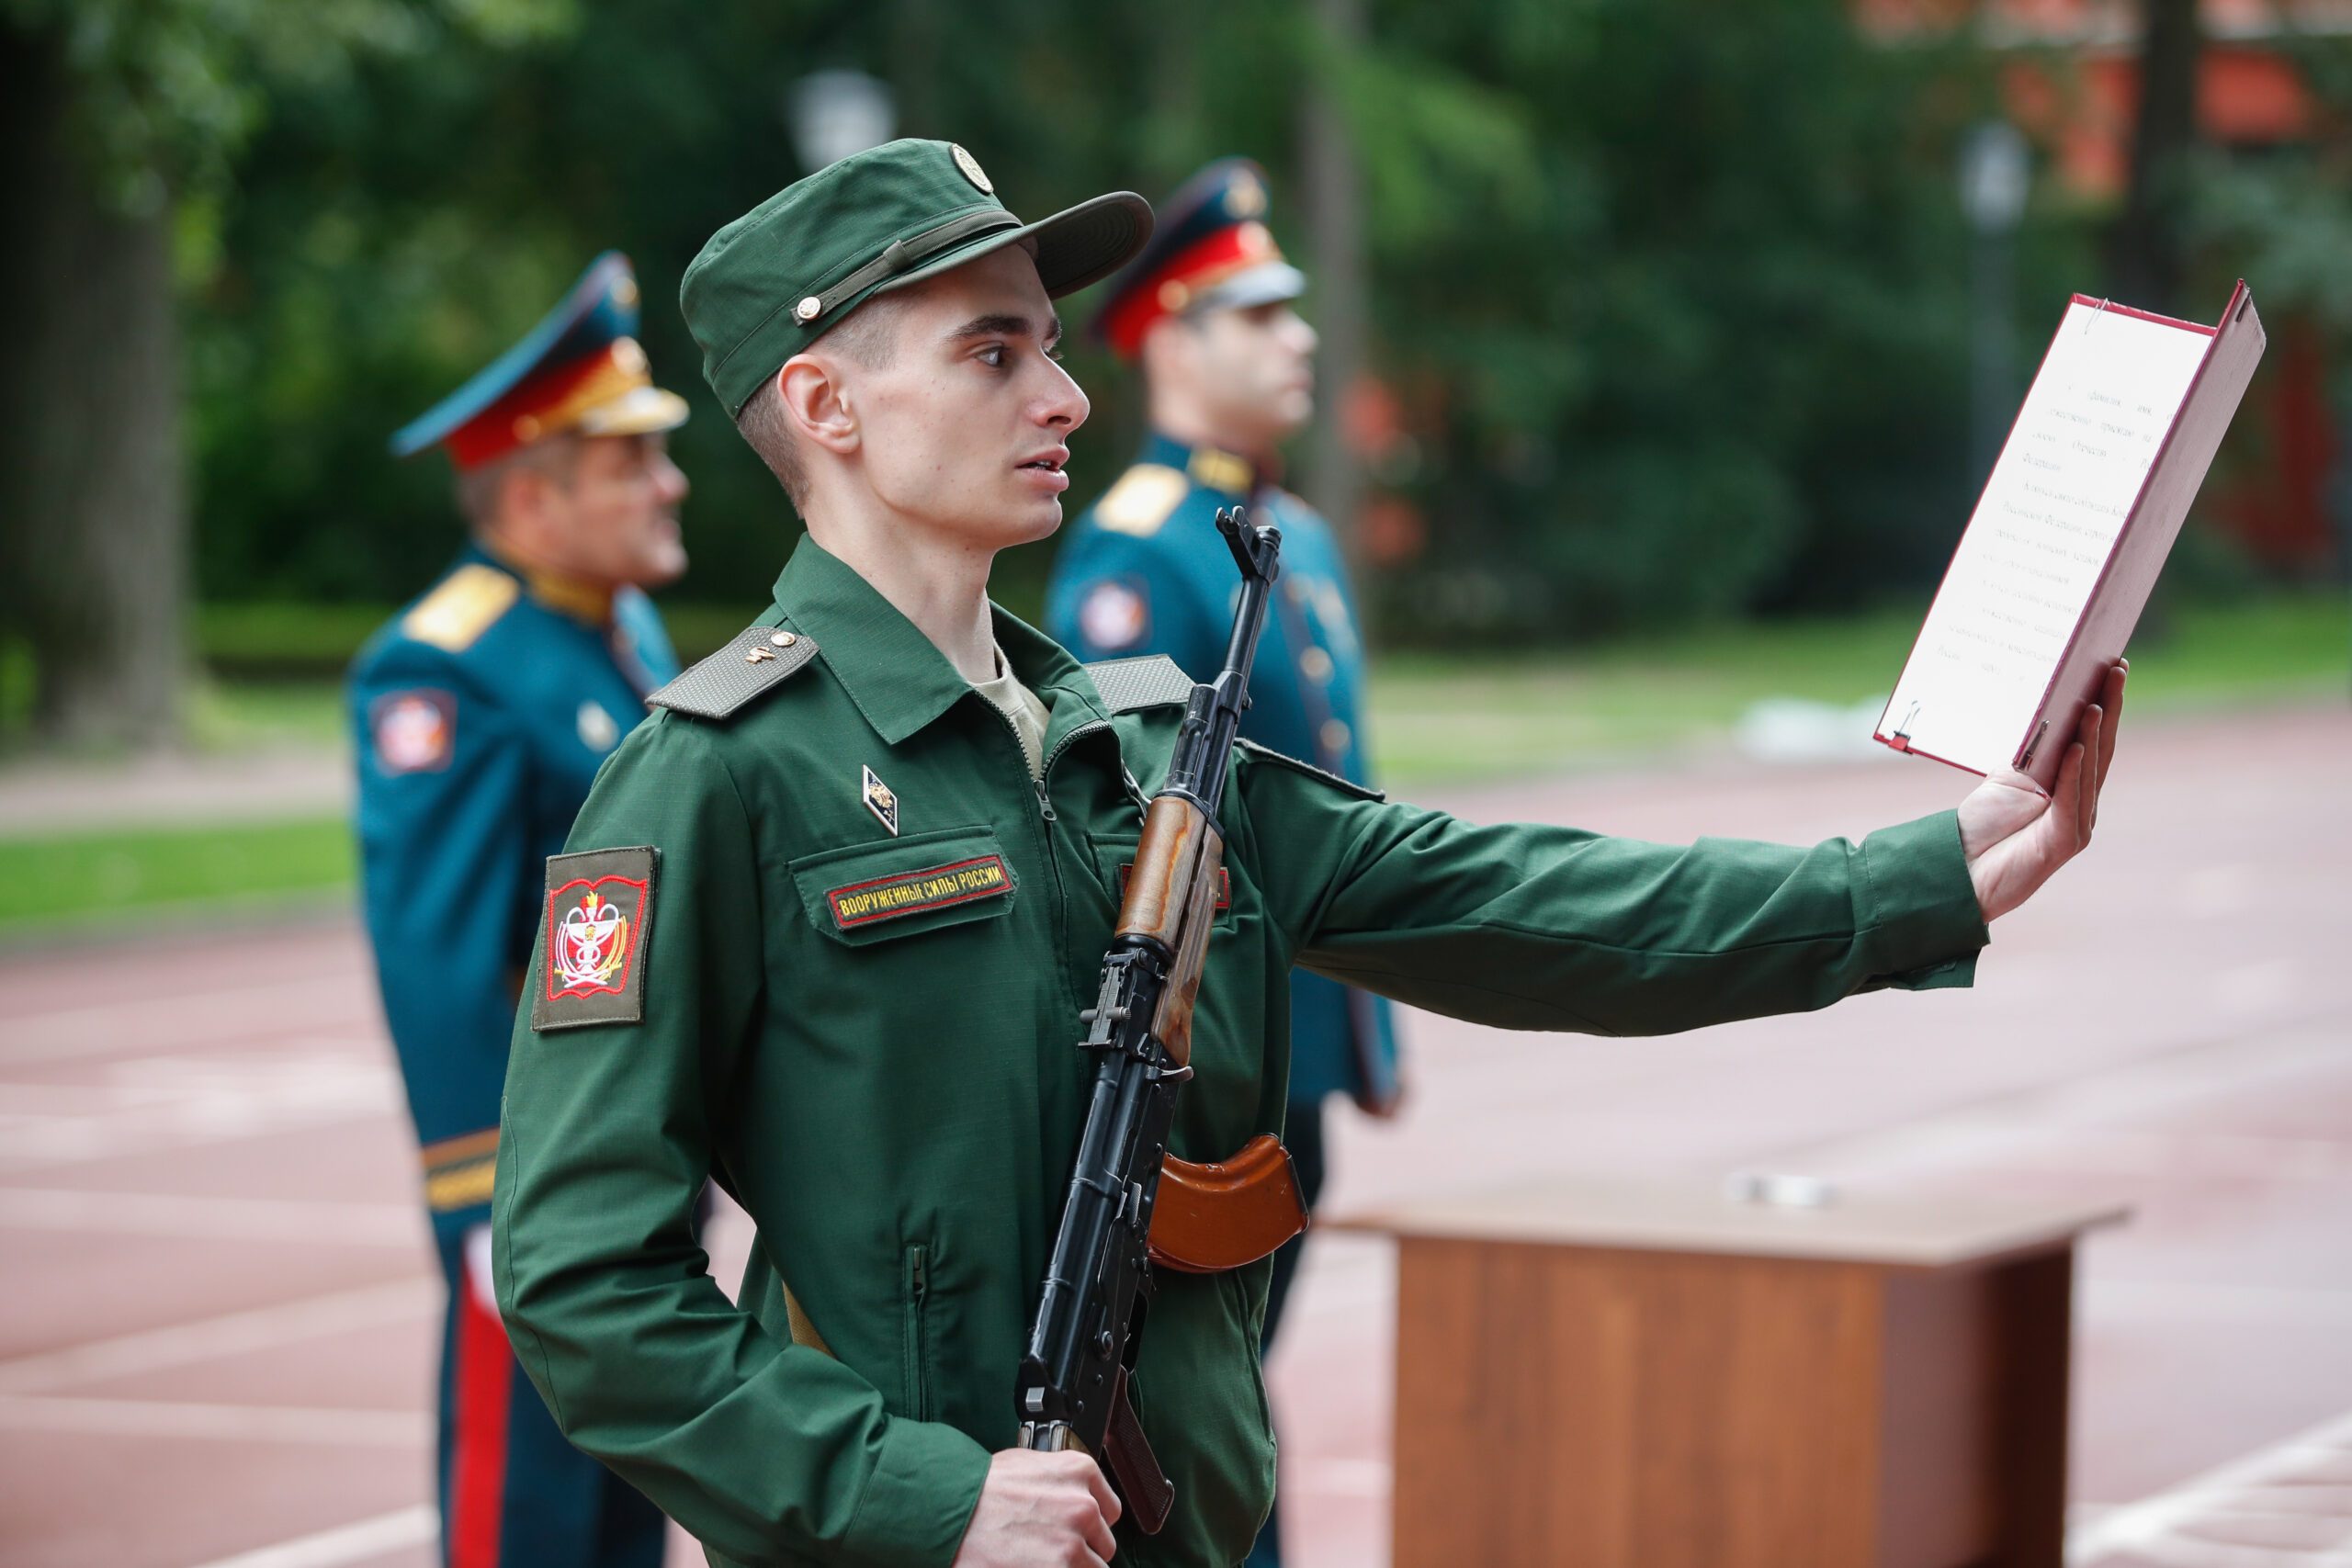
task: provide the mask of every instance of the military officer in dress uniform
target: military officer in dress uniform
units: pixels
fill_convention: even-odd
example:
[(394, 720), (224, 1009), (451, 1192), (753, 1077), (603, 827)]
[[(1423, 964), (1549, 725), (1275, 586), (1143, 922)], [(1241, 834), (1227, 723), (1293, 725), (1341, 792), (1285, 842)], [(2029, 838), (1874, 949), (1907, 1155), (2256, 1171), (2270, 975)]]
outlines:
[[(1128, 1400), (1174, 1495), (1157, 1534), (1130, 1519), (1089, 1455), (1018, 1449), (1014, 1379), (1066, 1197), (1093, 1066), (1074, 1043), (1116, 920), (1120, 868), (1136, 859), (1142, 793), (1165, 779), (1192, 686), (1164, 658), (1085, 666), (986, 597), (995, 553), (1051, 536), (1089, 402), (1057, 362), (1054, 300), (1129, 260), (1149, 227), (1141, 199), (1115, 192), (1030, 224), (1006, 209), (977, 159), (946, 142), (902, 140), (852, 156), (779, 192), (716, 233), (684, 274), (681, 299), (715, 396), (781, 481), (808, 526), (752, 624), (668, 688), (602, 772), (545, 884), (539, 940), (513, 1035), (494, 1192), (496, 1295), (525, 1366), (571, 1438), (647, 1491), (721, 1563), (1120, 1568), (1233, 1568), (1267, 1515), (1275, 1476), (1257, 1349), (1270, 1267), (1157, 1275)], [(1220, 822), (1228, 857), (1170, 1153), (1214, 1161), (1283, 1124), (1294, 965), (1476, 1021), (1534, 1030), (1637, 1035), (1825, 1005), (1862, 989), (1970, 984), (1991, 921), (2023, 901), (2086, 841), (2123, 681), (2114, 671), (2047, 796), (2013, 776), (1985, 781), (1952, 811), (1811, 849), (1722, 840), (1650, 845), (1550, 824), (1477, 825), (1406, 804), (1249, 741), (1236, 747)], [(712, 1280), (693, 1222), (704, 1181), (723, 1182), (760, 1228), (739, 1294)]]
[(644, 590), (673, 581), (685, 567), (676, 512), (688, 486), (665, 452), (665, 434), (687, 417), (683, 399), (654, 385), (637, 339), (638, 289), (627, 258), (608, 253), (591, 266), (560, 306), (505, 355), (391, 439), (396, 455), (446, 447), (472, 536), (445, 576), (369, 640), (352, 669), (347, 697), (356, 751), (365, 909), (386, 1012), (422, 1149), (423, 1186), (448, 1289), (440, 1376), (439, 1494), (447, 1568), (656, 1568), (664, 1549), (662, 1518), (643, 1496), (564, 1439), (542, 1403), (519, 1376), (492, 1298), (489, 1217), (508, 1037), (535, 929), (544, 859), (560, 848), (598, 769), (643, 714), (643, 696), (678, 671), (664, 629)]
[[(1268, 230), (1264, 172), (1250, 159), (1226, 158), (1201, 170), (1160, 207), (1153, 241), (1111, 286), (1090, 327), (1121, 359), (1143, 367), (1150, 429), (1136, 462), (1070, 529), (1047, 592), (1046, 630), (1083, 660), (1164, 654), (1188, 671), (1214, 671), (1224, 650), (1235, 581), (1229, 553), (1213, 524), (1217, 510), (1240, 502), (1283, 529), (1282, 578), (1258, 656), (1244, 735), (1360, 784), (1373, 783), (1362, 718), (1364, 656), (1340, 544), (1329, 524), (1277, 481), (1279, 446), (1312, 415), (1314, 331), (1292, 309), (1306, 280), (1280, 253)], [(1393, 1115), (1399, 1095), (1392, 1009), (1370, 994), (1310, 973), (1292, 979), (1292, 1055), (1285, 1140), (1310, 1209), (1326, 1178), (1324, 1106), (1340, 1091), (1376, 1116)], [(1265, 1343), (1271, 1350), (1306, 1237), (1278, 1254), (1266, 1313)], [(1279, 1562), (1279, 1524), (1271, 1517), (1249, 1562)]]

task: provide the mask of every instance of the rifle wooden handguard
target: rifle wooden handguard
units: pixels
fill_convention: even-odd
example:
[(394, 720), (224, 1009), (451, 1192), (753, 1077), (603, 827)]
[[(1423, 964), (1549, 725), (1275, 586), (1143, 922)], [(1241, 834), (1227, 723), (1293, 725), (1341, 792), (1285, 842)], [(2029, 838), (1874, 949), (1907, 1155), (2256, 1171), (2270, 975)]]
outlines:
[(1154, 1265), (1189, 1273), (1222, 1272), (1264, 1258), (1306, 1228), (1307, 1218), (1290, 1157), (1276, 1137), (1261, 1134), (1227, 1161), (1201, 1164), (1165, 1156), (1147, 1246)]

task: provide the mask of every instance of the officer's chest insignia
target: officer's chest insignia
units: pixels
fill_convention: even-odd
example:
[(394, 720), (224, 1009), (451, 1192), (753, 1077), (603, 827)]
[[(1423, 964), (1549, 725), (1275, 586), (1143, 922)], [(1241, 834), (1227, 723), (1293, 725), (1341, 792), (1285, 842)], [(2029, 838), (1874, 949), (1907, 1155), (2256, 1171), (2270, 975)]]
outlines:
[(515, 603), (521, 588), (514, 577), (486, 565), (470, 563), (458, 569), (412, 608), (401, 621), (401, 631), (410, 638), (452, 652), (462, 652), (470, 646)]
[(553, 856), (548, 859), (542, 968), (533, 1000), (532, 1028), (543, 1032), (596, 1023), (641, 1021), (645, 989), (644, 960), (648, 949), (659, 856), (652, 847), (634, 847)]
[(1130, 468), (1098, 502), (1092, 514), (1099, 527), (1140, 537), (1156, 534), (1190, 491), (1190, 482), (1184, 474), (1162, 464), (1139, 464)]
[(415, 689), (387, 694), (376, 699), (370, 707), (369, 725), (377, 765), (385, 775), (442, 771), (448, 766), (454, 752), (456, 705), (452, 694), (437, 689)]
[(848, 931), (874, 922), (992, 897), (1008, 896), (1013, 888), (1012, 877), (1001, 855), (993, 853), (963, 861), (905, 872), (829, 889), (826, 903), (838, 928)]
[(1081, 601), (1078, 618), (1082, 637), (1092, 647), (1113, 650), (1129, 648), (1142, 641), (1149, 631), (1149, 608), (1144, 592), (1125, 581), (1111, 580), (1097, 583)]
[(899, 799), (893, 791), (882, 782), (868, 765), (862, 768), (862, 797), (867, 808), (894, 837), (900, 831)]
[(577, 715), (577, 731), (582, 743), (590, 750), (600, 753), (610, 750), (619, 739), (618, 721), (599, 704), (590, 700), (581, 703)]

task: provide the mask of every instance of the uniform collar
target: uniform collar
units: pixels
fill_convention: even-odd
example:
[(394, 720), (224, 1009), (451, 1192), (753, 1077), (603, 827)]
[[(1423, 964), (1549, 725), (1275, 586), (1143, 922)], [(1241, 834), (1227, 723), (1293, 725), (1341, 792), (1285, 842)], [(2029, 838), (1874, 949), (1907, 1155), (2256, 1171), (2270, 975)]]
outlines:
[(1269, 480), (1260, 465), (1244, 457), (1211, 446), (1192, 446), (1155, 430), (1148, 434), (1139, 461), (1171, 468), (1186, 473), (1194, 483), (1238, 500), (1247, 500)]
[[(886, 742), (896, 745), (937, 719), (965, 696), (977, 694), (931, 640), (853, 569), (804, 535), (775, 583), (775, 603), (793, 626), (811, 636), (826, 663), (868, 723)], [(991, 602), (994, 634), (1016, 676), (1052, 707), (1046, 750), (1067, 731), (1092, 719), (1107, 717), (1091, 681), (1062, 647)]]
[(514, 576), (537, 603), (592, 628), (602, 628), (611, 624), (616, 594), (608, 588), (568, 576), (521, 565), (497, 551), (478, 537), (469, 541), (467, 557)]

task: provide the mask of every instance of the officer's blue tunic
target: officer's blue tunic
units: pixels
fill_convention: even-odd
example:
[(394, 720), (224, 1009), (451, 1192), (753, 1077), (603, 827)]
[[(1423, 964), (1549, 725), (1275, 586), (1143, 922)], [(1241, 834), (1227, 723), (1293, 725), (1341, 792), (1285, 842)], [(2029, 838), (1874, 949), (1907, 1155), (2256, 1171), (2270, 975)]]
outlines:
[(427, 1201), (450, 1295), (441, 1380), (440, 1490), (449, 1558), (461, 1563), (652, 1568), (662, 1557), (662, 1520), (648, 1502), (563, 1440), (535, 1392), (521, 1385), (489, 1296), (486, 1252), (469, 1259), (468, 1235), (490, 1221), (489, 1185), (518, 986), (533, 948), (546, 857), (560, 852), (599, 765), (643, 714), (642, 695), (677, 674), (677, 662), (651, 602), (633, 589), (615, 597), (608, 622), (469, 547), (443, 580), (368, 642), (351, 671), (347, 702), (358, 763), (357, 829), (362, 854), (365, 910), (386, 1012), (423, 1153)]
[[(1239, 502), (1283, 529), (1282, 581), (1258, 652), (1244, 736), (1362, 784), (1371, 782), (1362, 713), (1363, 651), (1339, 543), (1329, 525), (1296, 496), (1262, 481), (1243, 459), (1153, 434), (1129, 474), (1069, 529), (1047, 591), (1046, 629), (1082, 660), (1154, 653), (1167, 655), (1196, 678), (1217, 669), (1226, 649), (1238, 580), (1228, 550), (1213, 525), (1217, 509)], [(1393, 1083), (1396, 1048), (1389, 1005), (1318, 976), (1294, 974), (1291, 1099), (1295, 1115), (1337, 1090), (1373, 1101), (1385, 1098)]]

